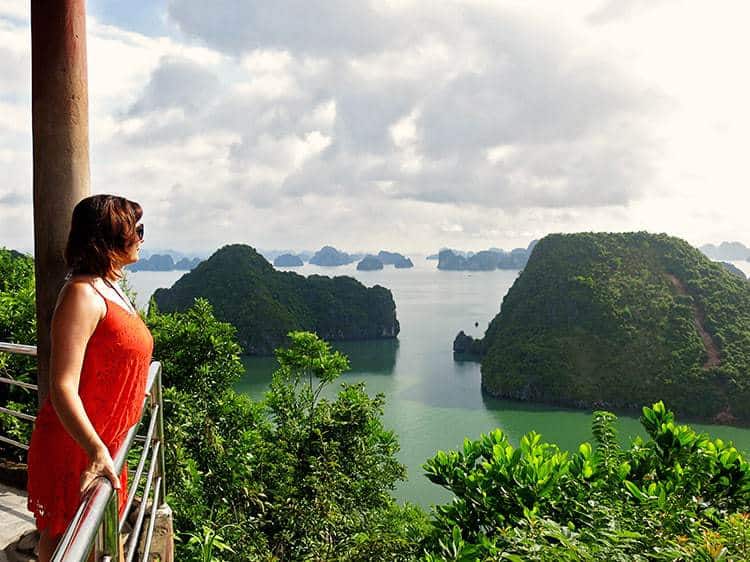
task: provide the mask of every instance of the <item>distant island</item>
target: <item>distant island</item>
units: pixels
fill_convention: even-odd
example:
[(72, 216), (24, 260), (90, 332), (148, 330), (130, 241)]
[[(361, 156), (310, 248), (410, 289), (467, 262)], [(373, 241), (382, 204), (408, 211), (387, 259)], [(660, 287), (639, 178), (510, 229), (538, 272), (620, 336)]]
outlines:
[(510, 251), (494, 248), (470, 254), (464, 254), (448, 249), (441, 250), (438, 255), (438, 270), (448, 270), (489, 271), (499, 269), (523, 269), (527, 262), (537, 242), (536, 240), (531, 242), (527, 248), (517, 248)]
[(425, 260), (439, 260), (440, 253), (449, 250), (453, 253), (461, 256), (467, 258), (475, 254), (471, 251), (462, 251), (450, 248), (442, 247), (437, 253), (431, 254), (426, 256)]
[(482, 340), (473, 340), (464, 334), (454, 345), (482, 354), (482, 388), (493, 396), (587, 408), (613, 408), (637, 410), (641, 405), (662, 399), (681, 414), (722, 423), (750, 424), (750, 285), (684, 241), (673, 237), (640, 232), (620, 234), (594, 233), (548, 235), (538, 243), (527, 264), (503, 300), (500, 313), (492, 320)]
[(411, 259), (399, 253), (381, 250), (378, 254), (378, 259), (385, 265), (393, 265), (397, 269), (413, 268), (413, 263)]
[(309, 263), (315, 265), (329, 267), (333, 267), (350, 264), (356, 260), (356, 258), (331, 246), (324, 246), (319, 250), (310, 258)]
[(188, 271), (193, 269), (201, 262), (201, 258), (188, 258), (184, 257), (176, 261), (171, 254), (154, 254), (146, 258), (140, 259), (136, 262), (127, 266), (127, 269), (134, 272), (139, 271), (164, 271), (183, 270)]
[(262, 255), (265, 259), (272, 263), (279, 257), (286, 254), (299, 257), (304, 262), (308, 262), (310, 258), (314, 255), (314, 252), (306, 250), (298, 251), (290, 249), (257, 249), (258, 253)]
[(332, 341), (396, 338), (400, 330), (393, 296), (389, 290), (378, 285), (368, 288), (351, 277), (301, 276), (293, 272), (278, 271), (251, 246), (236, 244), (223, 247), (168, 289), (159, 289), (153, 294), (156, 305), (162, 313), (188, 309), (197, 297), (206, 298), (213, 306), (216, 317), (235, 326), (239, 342), (247, 354), (268, 355), (286, 342), (286, 334), (293, 330), (306, 330), (315, 332), (322, 338)]
[(728, 242), (724, 241), (717, 246), (713, 244), (708, 244), (704, 245), (699, 248), (705, 255), (714, 260), (725, 261), (741, 261), (750, 260), (750, 248), (739, 242)]
[(383, 269), (385, 265), (391, 265), (398, 269), (405, 269), (413, 267), (413, 262), (407, 257), (397, 252), (380, 251), (377, 256), (370, 254), (366, 255), (357, 265), (357, 269), (361, 271), (370, 271)]
[(292, 254), (283, 254), (276, 257), (273, 262), (273, 265), (277, 267), (299, 267), (304, 265), (304, 263), (300, 256)]
[(382, 270), (384, 266), (383, 262), (377, 257), (370, 255), (363, 258), (357, 265), (357, 270), (362, 271), (369, 271)]

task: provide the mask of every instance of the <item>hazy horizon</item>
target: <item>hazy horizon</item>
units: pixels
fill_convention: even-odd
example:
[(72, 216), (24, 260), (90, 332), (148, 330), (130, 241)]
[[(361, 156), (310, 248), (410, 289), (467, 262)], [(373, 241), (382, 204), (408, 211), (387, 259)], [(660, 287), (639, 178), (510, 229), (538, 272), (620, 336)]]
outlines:
[[(325, 243), (317, 247), (290, 247), (281, 245), (266, 247), (259, 247), (251, 242), (233, 241), (221, 242), (214, 247), (203, 251), (196, 251), (191, 249), (166, 246), (151, 249), (148, 244), (144, 244), (141, 251), (141, 258), (148, 257), (152, 255), (169, 253), (175, 256), (198, 257), (206, 258), (222, 247), (234, 244), (244, 244), (252, 247), (261, 254), (287, 253), (299, 254), (316, 252), (325, 246), (329, 246), (352, 255), (361, 254), (376, 254), (381, 251), (401, 253), (407, 257), (412, 256), (424, 257), (435, 254), (444, 248), (464, 252), (477, 252), (494, 248), (509, 251), (519, 248), (526, 249), (533, 240), (529, 240), (528, 243), (515, 246), (507, 246), (491, 245), (479, 247), (464, 247), (441, 245), (431, 249), (422, 249), (414, 251), (405, 251), (397, 247), (359, 248), (349, 248), (343, 244)], [(717, 247), (725, 243), (738, 243), (750, 248), (750, 245), (738, 240), (722, 240), (691, 245), (697, 248), (712, 245)], [(33, 255), (33, 246), (26, 248), (8, 246), (0, 239), (0, 247), (6, 247), (10, 249)]]

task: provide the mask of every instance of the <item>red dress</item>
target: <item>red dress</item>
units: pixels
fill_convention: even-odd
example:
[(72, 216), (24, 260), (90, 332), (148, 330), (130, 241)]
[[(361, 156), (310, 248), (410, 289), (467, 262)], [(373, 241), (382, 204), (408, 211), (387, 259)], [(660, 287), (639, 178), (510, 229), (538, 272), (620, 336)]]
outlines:
[[(103, 296), (107, 309), (105, 316), (101, 319), (87, 344), (80, 377), (79, 392), (84, 408), (93, 426), (113, 457), (129, 430), (140, 418), (153, 346), (151, 334), (139, 316), (131, 313)], [(38, 529), (54, 536), (63, 533), (73, 517), (81, 501), (80, 478), (88, 462), (88, 456), (62, 425), (48, 397), (42, 405), (37, 416), (28, 453), (28, 508), (35, 516)], [(121, 514), (127, 497), (127, 465), (120, 475), (119, 506)]]

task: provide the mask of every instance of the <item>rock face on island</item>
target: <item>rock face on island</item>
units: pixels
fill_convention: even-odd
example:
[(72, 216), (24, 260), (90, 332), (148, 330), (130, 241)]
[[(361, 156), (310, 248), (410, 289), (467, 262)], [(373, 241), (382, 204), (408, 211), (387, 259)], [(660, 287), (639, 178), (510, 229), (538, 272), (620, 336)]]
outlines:
[(127, 269), (131, 271), (156, 271), (191, 270), (201, 262), (201, 258), (183, 258), (175, 262), (172, 256), (168, 254), (154, 254), (149, 257), (128, 265)]
[(303, 260), (299, 256), (291, 254), (283, 254), (276, 257), (273, 262), (274, 266), (279, 267), (300, 267), (304, 265)]
[(351, 256), (345, 252), (340, 251), (333, 247), (329, 246), (325, 246), (319, 250), (310, 258), (309, 263), (320, 266), (332, 267), (350, 264), (355, 261), (355, 257)]
[(750, 284), (738, 278), (681, 239), (641, 232), (621, 234), (589, 233), (547, 236), (538, 243), (527, 265), (504, 298), (500, 313), (493, 319), (483, 339), (482, 387), (493, 396), (590, 408), (618, 408), (634, 410), (661, 399), (680, 414), (727, 423), (750, 424)]
[(527, 248), (517, 248), (509, 252), (497, 248), (493, 248), (475, 253), (462, 254), (454, 250), (446, 249), (440, 251), (438, 255), (438, 269), (447, 270), (488, 271), (498, 269), (523, 269), (527, 262), (537, 242), (536, 240), (531, 242)]
[(369, 271), (382, 270), (384, 266), (383, 262), (379, 258), (374, 256), (368, 255), (363, 258), (357, 265), (357, 270), (364, 271)]
[(213, 306), (216, 317), (235, 326), (239, 342), (247, 354), (269, 355), (276, 348), (285, 344), (287, 332), (294, 330), (309, 330), (330, 341), (396, 338), (399, 332), (394, 300), (390, 291), (378, 285), (368, 288), (351, 277), (301, 276), (293, 272), (278, 271), (251, 247), (244, 245), (229, 245), (220, 249), (195, 269), (181, 278), (169, 289), (158, 289), (153, 295), (159, 311), (168, 312), (188, 309), (197, 297), (206, 298)]
[(453, 345), (453, 354), (478, 356), (482, 354), (481, 339), (476, 339), (464, 333), (464, 331), (460, 331), (454, 340)]
[(379, 251), (377, 258), (385, 265), (392, 265), (398, 269), (413, 268), (413, 262), (407, 257), (399, 253), (384, 251)]

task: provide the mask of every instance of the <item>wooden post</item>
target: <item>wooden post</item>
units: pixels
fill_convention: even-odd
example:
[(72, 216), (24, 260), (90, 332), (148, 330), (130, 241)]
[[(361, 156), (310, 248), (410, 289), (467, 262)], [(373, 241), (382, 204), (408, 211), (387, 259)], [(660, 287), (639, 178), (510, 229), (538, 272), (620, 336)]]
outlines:
[(90, 194), (85, 6), (85, 0), (31, 0), (33, 169), (34, 245), (36, 269), (36, 294), (39, 403), (48, 395), (49, 383), (48, 378), (50, 341), (49, 329), (54, 306), (65, 276), (64, 250), (73, 209), (76, 203)]

